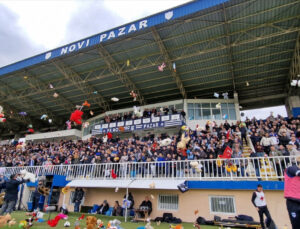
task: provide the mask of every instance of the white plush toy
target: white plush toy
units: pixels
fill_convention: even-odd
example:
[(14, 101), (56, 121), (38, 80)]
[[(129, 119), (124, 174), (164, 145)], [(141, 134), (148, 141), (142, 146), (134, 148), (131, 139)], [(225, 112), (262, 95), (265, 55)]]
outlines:
[(196, 161), (191, 161), (190, 164), (190, 166), (196, 170), (196, 172), (202, 172), (202, 165), (200, 164)]
[(133, 107), (135, 116), (137, 116), (139, 118), (143, 116), (143, 110), (140, 109), (140, 107), (137, 107), (135, 106)]
[(164, 140), (160, 141), (160, 145), (161, 147), (170, 145), (172, 141), (170, 138), (165, 138), (167, 139), (162, 139)]
[(117, 219), (113, 219), (115, 220), (112, 220), (112, 224), (115, 226), (119, 226), (121, 223), (122, 222)]
[(109, 220), (109, 225), (111, 225), (106, 228), (108, 229), (120, 229), (121, 227), (120, 226), (121, 222), (119, 220), (115, 219), (110, 221)]
[(149, 220), (145, 227), (145, 229), (155, 229), (151, 226), (151, 222)]
[(20, 173), (21, 174), (23, 179), (26, 180), (30, 180), (30, 182), (35, 183), (36, 181), (35, 175), (34, 174), (29, 172), (24, 169), (25, 170), (21, 170)]
[(70, 223), (71, 222), (67, 221), (64, 223), (64, 227), (70, 227)]

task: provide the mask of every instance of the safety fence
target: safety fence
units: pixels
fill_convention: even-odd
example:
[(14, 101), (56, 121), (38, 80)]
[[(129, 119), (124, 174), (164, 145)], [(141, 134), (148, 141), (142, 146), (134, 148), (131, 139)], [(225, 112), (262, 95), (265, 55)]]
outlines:
[(269, 157), (218, 159), (194, 160), (172, 161), (139, 162), (117, 163), (85, 164), (61, 165), (29, 166), (31, 167), (4, 167), (0, 168), (0, 174), (7, 176), (20, 172), (20, 170), (25, 169), (29, 172), (36, 174), (36, 176), (57, 175), (66, 176), (66, 180), (81, 179), (157, 179), (176, 179), (199, 180), (249, 180), (253, 179), (272, 180), (281, 180), (284, 175), (284, 170), (289, 166), (296, 163), (296, 156), (282, 156), (280, 157)]

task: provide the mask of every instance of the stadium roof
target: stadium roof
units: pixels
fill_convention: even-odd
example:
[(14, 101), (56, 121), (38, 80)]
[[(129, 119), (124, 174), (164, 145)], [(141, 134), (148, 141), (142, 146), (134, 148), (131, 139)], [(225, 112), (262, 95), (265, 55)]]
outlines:
[[(183, 98), (211, 98), (214, 92), (228, 92), (231, 97), (234, 91), (238, 93), (241, 106), (251, 108), (284, 104), (284, 99), (287, 95), (289, 82), (289, 71), (293, 63), (292, 59), (296, 49), (296, 39), (299, 43), (300, 17), (300, 0), (200, 0), (191, 2), (75, 42), (4, 67), (0, 68), (0, 102), (9, 116), (7, 127), (13, 127), (13, 123), (40, 123), (40, 115), (46, 114), (53, 119), (54, 124), (60, 125), (65, 122), (76, 105), (88, 100), (95, 114), (108, 110), (129, 107), (138, 104), (147, 104)], [(129, 93), (133, 89), (138, 95), (137, 102), (133, 102)], [(165, 62), (167, 66), (163, 72), (158, 71), (158, 66)], [(26, 111), (29, 116), (23, 117), (17, 114), (21, 111)], [(116, 103), (111, 101), (111, 97), (116, 97), (121, 100)], [(59, 94), (57, 98), (52, 97), (54, 93)], [(176, 63), (176, 73), (172, 68)], [(54, 88), (50, 88), (51, 83)]]

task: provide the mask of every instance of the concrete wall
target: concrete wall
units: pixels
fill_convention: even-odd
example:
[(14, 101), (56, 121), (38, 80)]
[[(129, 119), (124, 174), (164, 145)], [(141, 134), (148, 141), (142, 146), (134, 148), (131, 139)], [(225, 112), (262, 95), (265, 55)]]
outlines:
[(298, 95), (295, 96), (291, 96), (287, 97), (286, 102), (286, 108), (288, 116), (291, 116), (292, 114), (292, 108), (300, 107), (300, 96), (296, 96)]
[(26, 141), (33, 141), (37, 142), (50, 141), (50, 142), (55, 140), (57, 141), (61, 139), (73, 140), (80, 139), (82, 138), (81, 131), (80, 131), (76, 129), (72, 129), (70, 130), (66, 130), (50, 132), (33, 134), (29, 135), (26, 136)]
[[(141, 189), (132, 189), (128, 190), (133, 194), (135, 202), (135, 206), (137, 208), (146, 196), (154, 195), (154, 199), (152, 200), (153, 210), (151, 216), (152, 220), (156, 217), (161, 216), (165, 212), (172, 212), (174, 216), (180, 218), (186, 222), (194, 222), (197, 217), (201, 216), (207, 219), (213, 219), (214, 214), (210, 214), (209, 199), (209, 195), (224, 196), (234, 196), (236, 207), (236, 214), (217, 214), (220, 216), (226, 218), (230, 216), (234, 216), (240, 214), (244, 214), (252, 216), (257, 221), (259, 220), (257, 211), (251, 203), (252, 191), (248, 190), (243, 191), (239, 190), (190, 190), (184, 194), (176, 190), (163, 190)], [(283, 197), (283, 191), (265, 191), (265, 195), (270, 213), (279, 228), (282, 228), (286, 225), (291, 228), (284, 198)], [(121, 204), (127, 189), (121, 189), (117, 192), (113, 189), (90, 188), (85, 190), (86, 193), (84, 205), (91, 206), (94, 204), (100, 204), (106, 199), (112, 207), (115, 200), (118, 200)], [(165, 211), (158, 210), (158, 198), (159, 194), (175, 194), (179, 195), (179, 210), (175, 211), (163, 210)], [(66, 203), (69, 203), (69, 192), (66, 197)], [(195, 210), (200, 210), (197, 216), (194, 214)], [(73, 206), (69, 206), (69, 210), (73, 210)], [(62, 203), (62, 195), (61, 197), (60, 203)]]

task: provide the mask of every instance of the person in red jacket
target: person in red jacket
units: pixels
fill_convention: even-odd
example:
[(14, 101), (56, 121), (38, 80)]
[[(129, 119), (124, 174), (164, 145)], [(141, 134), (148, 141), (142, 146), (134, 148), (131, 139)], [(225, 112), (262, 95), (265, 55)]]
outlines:
[(293, 229), (299, 229), (300, 227), (300, 157), (297, 157), (297, 164), (295, 164), (287, 168), (284, 175), (285, 179), (284, 190), (284, 197), (286, 198), (286, 202), (287, 208), (292, 226)]

